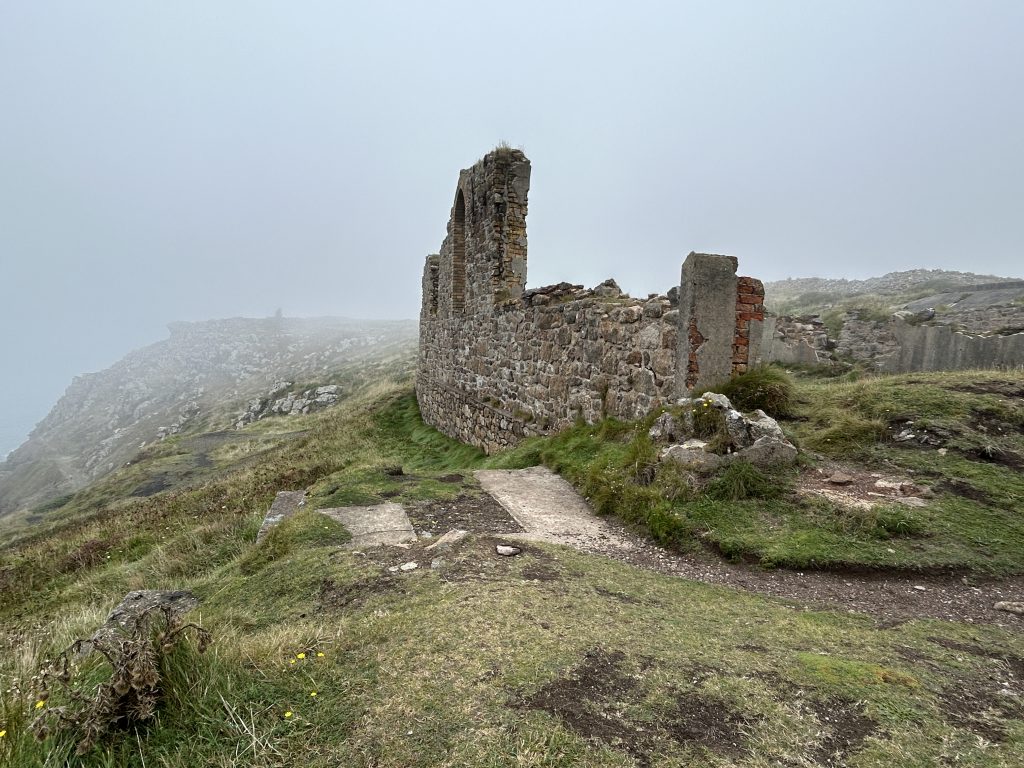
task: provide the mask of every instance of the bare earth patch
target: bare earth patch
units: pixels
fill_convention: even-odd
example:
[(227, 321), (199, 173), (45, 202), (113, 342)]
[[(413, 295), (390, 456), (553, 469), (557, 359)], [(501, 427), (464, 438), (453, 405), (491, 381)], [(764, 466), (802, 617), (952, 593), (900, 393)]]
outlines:
[(815, 496), (824, 498), (840, 506), (858, 509), (868, 509), (878, 505), (894, 503), (917, 507), (926, 506), (927, 502), (922, 495), (926, 491), (908, 478), (889, 476), (879, 472), (871, 472), (855, 467), (836, 464), (830, 464), (815, 468), (806, 468), (801, 472), (797, 482), (796, 492), (804, 497)]
[(683, 745), (690, 745), (733, 757), (743, 755), (746, 751), (744, 727), (755, 720), (735, 711), (723, 701), (694, 691), (679, 694), (675, 699), (674, 707), (648, 721), (628, 716), (629, 705), (640, 700), (638, 677), (624, 670), (626, 656), (620, 651), (609, 652), (597, 647), (587, 652), (581, 664), (565, 677), (554, 680), (520, 702), (520, 708), (542, 710), (560, 718), (567, 728), (589, 739), (599, 741), (632, 755), (642, 767), (653, 765), (659, 742), (671, 741)]
[[(479, 493), (475, 495), (463, 494), (452, 500), (440, 500), (406, 505), (406, 511), (418, 536), (422, 537), (426, 534), (438, 536), (454, 529), (465, 530), (477, 533), (520, 533), (525, 530), (491, 495)], [(442, 482), (462, 482), (462, 475), (450, 475), (460, 479), (447, 481), (441, 477)]]

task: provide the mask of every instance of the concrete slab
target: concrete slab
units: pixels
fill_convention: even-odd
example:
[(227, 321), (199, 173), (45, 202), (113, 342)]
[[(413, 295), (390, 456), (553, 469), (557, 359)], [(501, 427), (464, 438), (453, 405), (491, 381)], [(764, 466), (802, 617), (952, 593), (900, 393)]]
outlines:
[(280, 491), (276, 495), (271, 507), (267, 512), (261, 527), (257, 535), (256, 541), (260, 542), (270, 530), (292, 515), (299, 508), (305, 504), (305, 491)]
[(416, 537), (409, 519), (401, 505), (389, 502), (381, 505), (361, 507), (327, 508), (318, 511), (345, 526), (353, 536), (348, 548), (359, 548), (384, 544), (397, 545), (415, 541)]
[(634, 546), (594, 513), (587, 503), (568, 482), (543, 466), (518, 470), (481, 470), (474, 473), (483, 488), (507, 510), (525, 530), (526, 534), (505, 534), (507, 539), (539, 540), (568, 545), (585, 551), (606, 551), (610, 548), (629, 550)]

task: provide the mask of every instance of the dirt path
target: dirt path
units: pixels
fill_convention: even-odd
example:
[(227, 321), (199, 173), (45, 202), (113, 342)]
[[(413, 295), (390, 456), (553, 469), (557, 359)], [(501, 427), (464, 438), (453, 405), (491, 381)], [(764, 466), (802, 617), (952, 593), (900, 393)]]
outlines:
[(992, 580), (963, 580), (953, 576), (912, 576), (896, 573), (851, 574), (815, 571), (766, 570), (742, 564), (730, 564), (710, 555), (673, 553), (634, 533), (618, 521), (597, 517), (586, 503), (566, 481), (541, 466), (522, 470), (490, 470), (474, 473), (481, 484), (527, 531), (516, 536), (568, 545), (585, 552), (601, 554), (635, 566), (706, 583), (719, 584), (793, 601), (800, 607), (838, 609), (873, 615), (882, 626), (892, 626), (917, 617), (990, 624), (1022, 630), (1024, 621), (1014, 615), (992, 609), (994, 602), (1024, 599), (1024, 576)]

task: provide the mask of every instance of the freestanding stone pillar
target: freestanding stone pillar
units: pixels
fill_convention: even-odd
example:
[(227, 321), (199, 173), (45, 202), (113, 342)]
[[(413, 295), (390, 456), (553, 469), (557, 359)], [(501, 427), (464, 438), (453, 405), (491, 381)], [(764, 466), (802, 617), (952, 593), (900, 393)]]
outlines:
[(733, 372), (737, 290), (738, 284), (736, 273), (738, 262), (736, 257), (691, 252), (682, 265), (679, 295), (679, 321), (676, 386), (681, 397), (729, 379)]

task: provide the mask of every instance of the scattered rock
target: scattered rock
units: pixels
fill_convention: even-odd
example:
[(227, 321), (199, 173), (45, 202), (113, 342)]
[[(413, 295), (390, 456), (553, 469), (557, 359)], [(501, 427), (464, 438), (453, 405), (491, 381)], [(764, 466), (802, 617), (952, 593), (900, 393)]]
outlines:
[(446, 551), (469, 535), (469, 531), (458, 529), (452, 529), (443, 535), (436, 541), (426, 547), (426, 551)]
[(660, 454), (661, 460), (672, 460), (684, 466), (690, 467), (700, 471), (712, 471), (726, 463), (726, 457), (708, 452), (702, 447), (689, 447), (680, 444), (666, 447)]
[(510, 557), (518, 555), (522, 552), (522, 548), (514, 546), (502, 544), (498, 544), (495, 548), (496, 554), (506, 557)]
[(1001, 601), (994, 604), (993, 607), (996, 610), (1012, 613), (1020, 616), (1024, 616), (1024, 602), (1010, 601)]
[(435, 570), (440, 568), (443, 563), (443, 558), (434, 558), (431, 562), (430, 567)]
[(798, 454), (797, 449), (790, 442), (765, 436), (756, 440), (752, 446), (743, 449), (732, 455), (736, 459), (743, 459), (756, 466), (767, 467), (790, 465), (795, 462)]
[(926, 587), (922, 585), (914, 585), (913, 588), (914, 590), (923, 592), (926, 591)]
[(275, 384), (265, 397), (250, 400), (246, 411), (237, 418), (234, 428), (239, 429), (250, 423), (275, 415), (290, 415), (310, 413), (336, 404), (342, 396), (340, 385), (329, 385), (312, 388), (299, 392), (289, 392), (293, 382), (283, 381)]
[(761, 410), (756, 410), (749, 418), (734, 408), (728, 398), (718, 393), (706, 392), (698, 399), (682, 398), (676, 404), (687, 409), (684, 413), (691, 413), (690, 409), (698, 408), (702, 409), (713, 408), (722, 413), (729, 444), (724, 450), (736, 452), (719, 454), (708, 451), (708, 443), (692, 438), (679, 443), (680, 438), (692, 433), (694, 427), (692, 414), (688, 423), (682, 423), (664, 413), (649, 432), (653, 440), (671, 440), (676, 443), (662, 449), (661, 460), (670, 460), (705, 472), (712, 471), (736, 459), (744, 460), (761, 467), (771, 467), (794, 463), (798, 451), (787, 439), (776, 421)]
[(414, 570), (418, 568), (418, 563), (414, 561), (410, 561), (403, 564), (399, 567), (399, 571), (406, 572)]
[(852, 483), (854, 479), (852, 476), (843, 472), (837, 471), (832, 474), (826, 481), (835, 485), (848, 485)]

